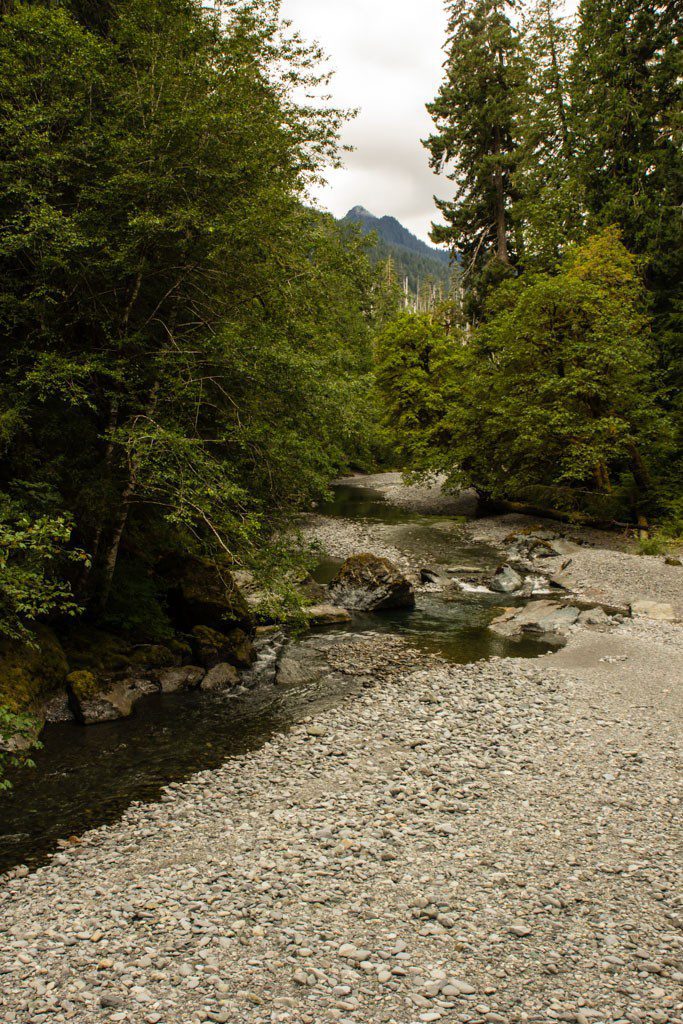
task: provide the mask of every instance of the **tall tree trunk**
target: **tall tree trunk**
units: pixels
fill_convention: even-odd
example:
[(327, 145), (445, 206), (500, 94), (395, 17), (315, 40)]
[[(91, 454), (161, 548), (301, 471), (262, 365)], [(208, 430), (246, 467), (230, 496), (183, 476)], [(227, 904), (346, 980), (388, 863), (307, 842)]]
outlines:
[(603, 460), (599, 460), (594, 467), (594, 477), (599, 490), (609, 493), (612, 491), (611, 483), (607, 466)]
[(649, 490), (651, 486), (651, 479), (649, 471), (641, 455), (632, 441), (628, 446), (631, 464), (631, 471), (636, 485), (641, 492), (645, 492)]
[(110, 595), (113, 578), (117, 563), (120, 546), (127, 522), (131, 503), (134, 493), (134, 485), (130, 480), (121, 497), (120, 504), (112, 535), (104, 559), (98, 583), (99, 583), (95, 606), (97, 612), (102, 613), (106, 608)]
[[(126, 527), (131, 504), (135, 493), (135, 465), (129, 460), (127, 481), (121, 496), (118, 511), (110, 541), (101, 563), (101, 567), (97, 580), (97, 592), (94, 603), (95, 610), (100, 613), (105, 609), (110, 595), (113, 576), (115, 571), (122, 538)], [(154, 383), (145, 410), (145, 416), (151, 416), (156, 406), (159, 388), (159, 382)]]
[[(509, 266), (510, 262), (507, 240), (507, 230), (502, 162), (498, 159), (495, 164), (493, 175), (495, 199), (495, 220), (497, 243), (497, 255), (500, 261)], [(501, 135), (500, 130), (497, 126), (493, 128), (494, 138), (493, 152), (495, 156), (500, 157), (501, 151)]]
[(555, 37), (555, 25), (549, 0), (547, 0), (546, 5), (547, 24), (549, 41), (552, 73), (552, 80), (555, 103), (559, 120), (563, 151), (566, 157), (569, 151), (569, 137), (561, 74), (560, 70)]

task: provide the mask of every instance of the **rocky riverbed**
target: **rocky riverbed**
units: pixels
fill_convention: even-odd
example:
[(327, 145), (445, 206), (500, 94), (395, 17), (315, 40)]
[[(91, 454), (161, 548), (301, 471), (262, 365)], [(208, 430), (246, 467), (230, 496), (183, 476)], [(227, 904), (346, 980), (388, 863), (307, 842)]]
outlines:
[[(547, 1021), (678, 1024), (683, 1020), (683, 936), (680, 742), (683, 632), (679, 623), (642, 616), (622, 616), (600, 629), (577, 625), (561, 652), (534, 660), (496, 659), (458, 667), (387, 633), (344, 634), (318, 645), (316, 656), (331, 674), (355, 681), (346, 700), (271, 738), (261, 747), (167, 789), (160, 803), (132, 806), (118, 823), (86, 833), (33, 873), (16, 868), (0, 882), (0, 1020), (4, 1023), (125, 1021), (134, 1024), (267, 1024), (360, 1024)], [(654, 560), (581, 543), (574, 582), (614, 600), (649, 600), (678, 607), (683, 570)], [(366, 550), (390, 558), (391, 536), (383, 523), (345, 524), (334, 531), (337, 549), (314, 517), (308, 527), (337, 559)], [(483, 520), (466, 528), (505, 548), (511, 523)], [(395, 477), (368, 482), (408, 509), (411, 495)], [(417, 572), (419, 558), (397, 549), (408, 571)], [(415, 510), (428, 513), (430, 494), (421, 488)], [(444, 515), (446, 499), (434, 489), (434, 511)]]

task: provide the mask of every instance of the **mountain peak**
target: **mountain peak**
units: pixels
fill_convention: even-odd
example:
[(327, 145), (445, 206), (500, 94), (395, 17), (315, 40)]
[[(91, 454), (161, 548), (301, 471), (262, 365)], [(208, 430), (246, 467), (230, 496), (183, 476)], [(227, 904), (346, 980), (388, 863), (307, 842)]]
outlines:
[[(433, 248), (418, 238), (391, 215), (385, 215), (379, 218), (372, 214), (360, 204), (349, 210), (343, 221), (357, 224), (364, 235), (373, 232), (378, 236), (380, 244), (389, 247), (393, 256), (412, 254), (431, 264), (429, 269), (433, 271), (435, 263), (439, 265), (441, 273), (446, 279), (449, 274), (449, 255), (446, 251)], [(423, 266), (423, 273), (427, 272)]]
[(361, 205), (357, 205), (348, 211), (346, 218), (358, 218), (356, 217), (367, 218), (377, 220), (378, 218)]

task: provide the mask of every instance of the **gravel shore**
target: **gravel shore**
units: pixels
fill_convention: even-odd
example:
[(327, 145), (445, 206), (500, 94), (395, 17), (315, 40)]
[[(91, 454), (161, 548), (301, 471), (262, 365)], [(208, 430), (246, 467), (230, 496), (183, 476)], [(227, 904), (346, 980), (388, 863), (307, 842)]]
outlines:
[[(473, 539), (504, 547), (505, 538), (514, 533), (529, 532), (537, 535), (562, 536), (579, 541), (581, 548), (572, 552), (570, 565), (565, 571), (567, 582), (573, 591), (587, 598), (619, 605), (642, 599), (672, 604), (683, 619), (683, 567), (666, 565), (663, 557), (643, 556), (635, 552), (635, 544), (618, 535), (589, 529), (574, 528), (532, 517), (513, 514), (476, 520), (466, 528)], [(558, 571), (567, 558), (558, 558), (547, 563), (549, 569)]]
[[(0, 881), (0, 1021), (4, 1024), (126, 1022), (133, 1024), (271, 1024), (387, 1024), (574, 1021), (578, 1024), (683, 1024), (683, 944), (680, 709), (683, 672), (683, 631), (678, 624), (627, 620), (608, 634), (580, 631), (560, 653), (533, 661), (506, 659), (454, 667), (389, 635), (342, 635), (330, 648), (330, 667), (359, 681), (353, 697), (249, 753), (168, 790), (160, 804), (132, 806), (118, 824), (86, 833), (32, 875), (20, 868)], [(683, 570), (672, 567), (673, 577), (619, 552), (587, 548), (574, 571), (586, 586), (672, 601)], [(509, 523), (481, 520), (470, 528), (493, 542)], [(392, 498), (411, 499), (397, 480)], [(419, 511), (429, 511), (429, 495), (420, 494)]]

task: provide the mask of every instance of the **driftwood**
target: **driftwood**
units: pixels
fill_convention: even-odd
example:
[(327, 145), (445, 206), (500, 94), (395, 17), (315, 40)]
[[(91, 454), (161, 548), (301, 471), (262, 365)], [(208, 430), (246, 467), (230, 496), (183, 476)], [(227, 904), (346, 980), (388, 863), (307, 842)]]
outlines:
[(545, 518), (554, 521), (596, 528), (606, 530), (637, 531), (640, 537), (648, 537), (648, 525), (644, 517), (640, 516), (637, 524), (621, 522), (615, 519), (608, 519), (592, 516), (587, 513), (572, 511), (563, 511), (520, 501), (487, 498), (481, 505), (482, 515), (506, 513), (514, 513)]

